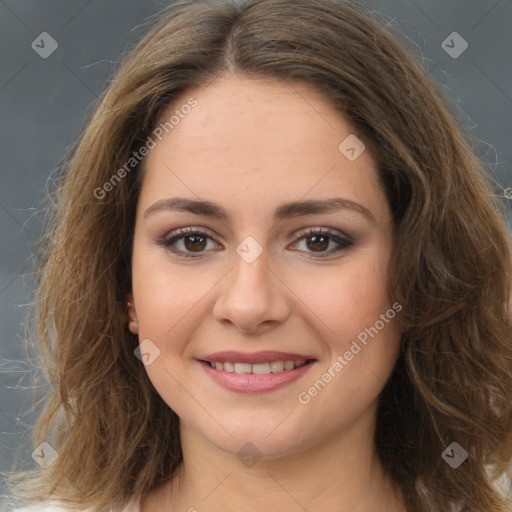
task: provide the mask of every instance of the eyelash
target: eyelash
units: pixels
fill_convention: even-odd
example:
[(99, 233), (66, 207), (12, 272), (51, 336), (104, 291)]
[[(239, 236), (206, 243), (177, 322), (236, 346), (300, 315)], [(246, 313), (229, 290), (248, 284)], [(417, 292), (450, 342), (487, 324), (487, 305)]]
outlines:
[[(171, 247), (177, 240), (197, 235), (214, 240), (210, 235), (201, 229), (188, 227), (180, 229), (170, 236), (157, 241), (158, 244), (166, 248), (179, 257), (194, 258), (199, 258), (204, 253), (188, 253)], [(296, 244), (303, 239), (314, 235), (327, 237), (342, 246), (335, 250), (332, 250), (327, 253), (328, 257), (347, 249), (353, 245), (353, 241), (348, 237), (343, 238), (339, 236), (335, 232), (321, 228), (307, 228), (299, 233)], [(310, 256), (309, 259), (318, 259), (327, 258), (327, 256)]]

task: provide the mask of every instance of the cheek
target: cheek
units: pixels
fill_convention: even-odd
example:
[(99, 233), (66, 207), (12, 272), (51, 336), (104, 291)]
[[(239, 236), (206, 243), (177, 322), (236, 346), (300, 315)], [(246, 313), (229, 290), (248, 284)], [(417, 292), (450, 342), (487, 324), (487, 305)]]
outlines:
[(172, 335), (181, 318), (185, 317), (193, 308), (201, 293), (201, 284), (199, 279), (193, 275), (192, 268), (176, 271), (176, 265), (171, 265), (165, 253), (165, 249), (157, 246), (153, 247), (141, 237), (135, 237), (132, 265), (132, 277), (133, 289), (139, 326), (139, 339), (150, 338), (160, 345), (167, 336)]
[[(401, 333), (396, 319), (399, 313), (400, 306), (393, 308), (388, 296), (388, 286), (385, 255), (369, 251), (356, 258), (352, 258), (332, 272), (318, 277), (314, 282), (305, 282), (312, 277), (303, 276), (302, 290), (310, 290), (303, 297), (304, 301), (320, 320), (317, 334), (322, 339), (327, 358), (320, 372), (329, 371), (337, 377), (331, 379), (336, 382), (322, 400), (350, 400), (354, 396), (371, 399), (378, 393), (391, 372), (398, 355)], [(337, 367), (331, 367), (337, 361)], [(326, 379), (332, 378), (327, 374)]]
[(139, 280), (134, 279), (134, 292), (137, 302), (137, 312), (139, 323), (140, 336), (153, 337), (162, 341), (180, 340), (179, 333), (184, 331), (185, 326), (189, 325), (201, 307), (201, 299), (205, 300), (209, 289), (213, 286), (215, 282), (209, 283), (212, 278), (202, 278), (203, 274), (198, 273), (194, 274), (181, 271), (172, 273), (166, 268), (160, 269), (153, 267)]
[(334, 279), (326, 280), (322, 283), (322, 295), (308, 297), (322, 322), (316, 322), (318, 336), (322, 341), (325, 356), (317, 373), (305, 382), (297, 398), (299, 403), (322, 415), (326, 423), (331, 423), (334, 428), (358, 415), (374, 401), (387, 381), (398, 356), (401, 334), (397, 319), (401, 306), (391, 304), (388, 298), (385, 278), (379, 265), (367, 265), (361, 263), (349, 266)]
[(388, 292), (386, 270), (381, 264), (379, 259), (373, 255), (368, 254), (360, 257), (347, 260), (346, 264), (314, 276), (301, 276), (301, 298), (323, 323), (327, 337), (332, 340), (332, 346), (340, 350), (344, 348), (347, 340), (357, 336), (361, 331), (375, 323), (390, 307)]

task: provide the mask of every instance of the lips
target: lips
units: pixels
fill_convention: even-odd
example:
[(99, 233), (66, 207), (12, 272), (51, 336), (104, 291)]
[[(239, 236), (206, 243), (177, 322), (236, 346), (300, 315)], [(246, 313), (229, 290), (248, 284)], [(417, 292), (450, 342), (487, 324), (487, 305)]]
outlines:
[(227, 362), (208, 362), (213, 369), (222, 370), (232, 373), (233, 372), (240, 374), (265, 374), (282, 372), (283, 370), (289, 371), (309, 363), (309, 361), (301, 360), (288, 360), (284, 361), (275, 361), (263, 363), (257, 363), (253, 364), (237, 362), (235, 363)]
[(269, 363), (276, 361), (305, 361), (316, 360), (316, 358), (310, 355), (305, 354), (278, 352), (280, 351), (266, 351), (251, 353), (247, 353), (232, 351), (223, 351), (210, 354), (197, 358), (199, 360), (214, 363), (225, 363), (223, 362), (252, 364)]
[(223, 387), (239, 393), (258, 393), (272, 391), (292, 383), (306, 374), (317, 360), (309, 355), (293, 353), (288, 353), (272, 351), (253, 353), (252, 354), (232, 351), (227, 351), (206, 355), (198, 360), (205, 372), (215, 381)]

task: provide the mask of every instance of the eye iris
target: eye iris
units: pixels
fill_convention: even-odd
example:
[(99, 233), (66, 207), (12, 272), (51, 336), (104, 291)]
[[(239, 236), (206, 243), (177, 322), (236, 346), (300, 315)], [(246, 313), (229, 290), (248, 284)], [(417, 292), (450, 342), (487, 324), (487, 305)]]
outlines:
[[(181, 238), (187, 252), (196, 253), (204, 251), (209, 237), (197, 232), (186, 235), (184, 233), (183, 236), (176, 238)], [(326, 251), (329, 245), (332, 235), (319, 232), (318, 233), (305, 236), (307, 246), (310, 251), (320, 253)]]
[(310, 247), (309, 243), (307, 244), (309, 249), (313, 248), (314, 252), (315, 251), (321, 250), (320, 251), (324, 250), (328, 247), (329, 243), (329, 237), (327, 236), (322, 235), (318, 236), (317, 235), (313, 235), (308, 237), (308, 240), (319, 241), (323, 241), (318, 245), (314, 245)]
[[(198, 249), (200, 250), (204, 249), (204, 248), (206, 244), (206, 238), (200, 235), (192, 235), (185, 237), (184, 243), (187, 250), (194, 250)], [(193, 241), (191, 246), (188, 242), (193, 239), (196, 241), (194, 243)], [(197, 239), (202, 239), (202, 243), (197, 243)]]

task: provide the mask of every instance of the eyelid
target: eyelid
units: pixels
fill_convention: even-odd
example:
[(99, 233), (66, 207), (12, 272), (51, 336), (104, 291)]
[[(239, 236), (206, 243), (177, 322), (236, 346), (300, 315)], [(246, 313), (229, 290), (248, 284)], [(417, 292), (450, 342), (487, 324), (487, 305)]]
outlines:
[(323, 234), (335, 238), (344, 239), (345, 242), (353, 243), (354, 241), (353, 237), (337, 229), (330, 228), (326, 227), (312, 227), (304, 228), (298, 231), (293, 234), (293, 238), (303, 238), (304, 236), (316, 234)]
[(217, 237), (206, 227), (192, 225), (175, 229), (167, 233), (161, 237), (155, 238), (155, 242), (169, 252), (184, 259), (186, 258), (191, 259), (198, 259), (206, 255), (212, 251), (205, 251), (194, 254), (193, 252), (189, 252), (173, 249), (172, 245), (188, 236), (199, 235), (213, 241), (217, 245), (222, 245), (217, 241)]
[[(298, 251), (307, 254), (309, 259), (319, 260), (328, 258), (350, 248), (354, 243), (353, 237), (337, 229), (319, 226), (317, 227), (307, 227), (295, 232), (292, 236), (294, 240), (291, 246), (295, 246), (308, 236), (318, 235), (327, 237), (339, 245), (336, 249), (325, 252), (318, 252), (319, 256), (314, 257), (314, 252)], [(172, 249), (170, 247), (176, 242), (188, 236), (197, 235), (213, 240), (217, 245), (221, 245), (209, 229), (199, 226), (189, 226), (182, 228), (178, 228), (165, 236), (156, 240), (157, 243), (179, 257), (192, 258), (200, 258), (211, 251), (204, 251), (196, 253)]]
[(293, 234), (295, 240), (292, 244), (292, 248), (309, 236), (318, 235), (323, 236), (327, 236), (330, 240), (335, 242), (339, 246), (334, 249), (324, 252), (320, 252), (316, 257), (314, 252), (300, 251), (299, 252), (306, 254), (305, 258), (318, 261), (328, 260), (332, 257), (338, 256), (342, 253), (350, 248), (354, 245), (354, 239), (345, 233), (337, 229), (322, 227), (307, 227)]

